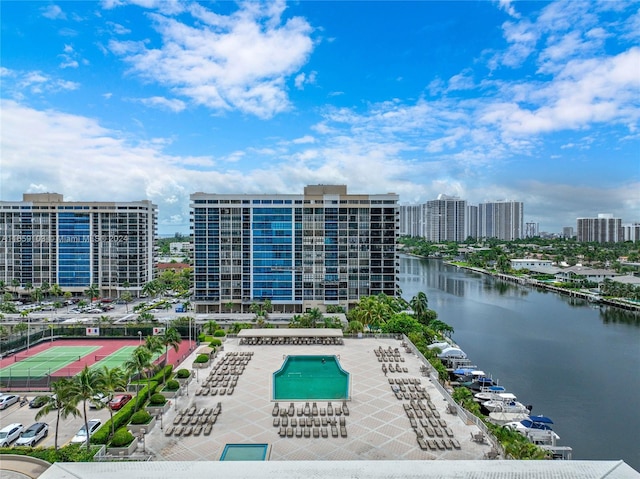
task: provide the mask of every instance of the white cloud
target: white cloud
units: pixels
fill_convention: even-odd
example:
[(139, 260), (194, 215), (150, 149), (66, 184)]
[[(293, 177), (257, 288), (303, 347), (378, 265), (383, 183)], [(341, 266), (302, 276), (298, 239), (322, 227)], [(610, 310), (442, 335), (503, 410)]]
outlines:
[(41, 10), (43, 16), (52, 20), (59, 19), (66, 19), (66, 14), (62, 10), (60, 6), (56, 5), (48, 5), (47, 7), (43, 7)]
[(314, 143), (317, 141), (316, 140), (313, 136), (309, 135), (304, 136), (293, 140), (292, 143), (297, 144), (309, 144)]
[(519, 18), (520, 16), (515, 9), (514, 5), (512, 0), (499, 0), (499, 5), (500, 9), (505, 11), (508, 15), (515, 18)]
[(317, 71), (311, 71), (308, 75), (303, 72), (297, 75), (294, 80), (294, 84), (297, 89), (303, 90), (305, 84), (316, 84)]
[(181, 112), (186, 108), (186, 104), (182, 101), (178, 99), (168, 99), (164, 97), (155, 96), (148, 98), (144, 98), (137, 100), (141, 103), (145, 105), (175, 112)]
[[(282, 0), (271, 4), (246, 3), (241, 5), (239, 10), (227, 16), (216, 14), (199, 5), (191, 5), (189, 12), (200, 21), (190, 25), (173, 18), (155, 13), (150, 14), (156, 30), (162, 37), (161, 46), (152, 46), (140, 41), (134, 42), (110, 41), (109, 48), (131, 65), (131, 70), (148, 80), (161, 83), (171, 89), (175, 94), (187, 97), (196, 103), (215, 110), (235, 109), (263, 118), (268, 118), (290, 107), (286, 91), (286, 78), (294, 74), (307, 60), (312, 50), (311, 27), (303, 18), (295, 17), (285, 21), (280, 17), (286, 5)], [(314, 81), (315, 74), (310, 74), (304, 81)]]
[(107, 21), (106, 24), (114, 34), (119, 35), (123, 35), (131, 33), (130, 29), (118, 23), (116, 23), (111, 21)]
[(62, 69), (69, 68), (77, 68), (79, 65), (77, 61), (67, 59), (60, 63), (59, 67)]
[(499, 125), (506, 131), (514, 133), (533, 133), (582, 128), (594, 123), (625, 123), (636, 124), (640, 118), (640, 106), (638, 102), (637, 92), (640, 87), (640, 77), (636, 74), (637, 66), (640, 62), (640, 48), (636, 47), (610, 58), (582, 60), (572, 60), (566, 64), (553, 80), (542, 86), (531, 84), (525, 102), (537, 104), (537, 108), (525, 108), (513, 102), (497, 102), (486, 106), (482, 121)]

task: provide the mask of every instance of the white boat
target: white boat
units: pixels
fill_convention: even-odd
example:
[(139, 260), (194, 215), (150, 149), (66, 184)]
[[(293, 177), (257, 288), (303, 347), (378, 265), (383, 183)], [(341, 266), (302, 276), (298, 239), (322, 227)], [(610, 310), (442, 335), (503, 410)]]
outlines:
[(556, 441), (560, 439), (558, 435), (553, 431), (551, 425), (553, 421), (547, 417), (543, 416), (527, 416), (529, 417), (516, 422), (509, 422), (504, 424), (505, 427), (509, 427), (519, 432), (529, 439), (530, 442), (540, 445), (548, 445), (555, 446)]
[(490, 412), (489, 415), (489, 420), (495, 424), (507, 426), (509, 424), (519, 424), (523, 420), (527, 419), (529, 415), (528, 413), (521, 413), (499, 412)]
[(458, 348), (453, 347), (449, 347), (442, 350), (438, 357), (441, 359), (456, 359), (454, 358), (462, 359), (466, 359), (467, 357), (466, 353), (462, 350)]
[(491, 386), (484, 388), (482, 388), (481, 392), (475, 394), (474, 397), (479, 402), (483, 403), (487, 401), (492, 400), (497, 398), (498, 394), (506, 392), (505, 388), (501, 386)]
[(447, 342), (436, 342), (438, 343), (434, 343), (427, 345), (428, 350), (429, 349), (432, 349), (437, 348), (441, 350), (451, 347), (451, 346), (452, 345)]
[(499, 393), (496, 398), (483, 403), (484, 408), (491, 412), (523, 413), (529, 414), (530, 410), (523, 404), (516, 400), (516, 396), (510, 393)]

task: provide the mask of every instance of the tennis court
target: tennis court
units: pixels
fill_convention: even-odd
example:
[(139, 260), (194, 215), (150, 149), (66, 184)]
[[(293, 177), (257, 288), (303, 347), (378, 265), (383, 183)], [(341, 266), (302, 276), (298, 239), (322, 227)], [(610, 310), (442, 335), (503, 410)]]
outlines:
[(0, 369), (0, 378), (15, 376), (28, 376), (34, 378), (40, 378), (49, 375), (53, 372), (71, 365), (76, 362), (82, 361), (82, 358), (86, 356), (100, 348), (99, 346), (53, 346), (39, 353), (31, 355), (21, 354), (14, 355), (14, 364)]
[[(91, 368), (101, 368), (106, 366), (107, 368), (121, 367), (124, 362), (131, 358), (133, 352), (137, 346), (125, 346), (108, 355), (95, 355), (96, 363), (91, 366)], [(162, 355), (160, 354), (156, 354), (152, 357), (154, 362)]]

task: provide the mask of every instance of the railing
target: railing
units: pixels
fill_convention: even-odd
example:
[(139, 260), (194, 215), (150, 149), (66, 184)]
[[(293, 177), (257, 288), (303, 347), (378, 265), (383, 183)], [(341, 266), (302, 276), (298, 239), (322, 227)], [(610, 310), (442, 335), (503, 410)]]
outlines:
[(421, 370), (425, 371), (424, 375), (428, 377), (433, 386), (440, 392), (447, 403), (447, 408), (454, 408), (458, 416), (465, 419), (467, 423), (473, 423), (489, 438), (491, 443), (503, 453), (500, 443), (495, 438), (484, 422), (479, 418), (457, 404), (446, 389), (441, 385), (437, 371), (433, 367), (425, 357), (409, 339), (403, 333), (402, 337), (405, 347), (410, 349), (422, 362)]

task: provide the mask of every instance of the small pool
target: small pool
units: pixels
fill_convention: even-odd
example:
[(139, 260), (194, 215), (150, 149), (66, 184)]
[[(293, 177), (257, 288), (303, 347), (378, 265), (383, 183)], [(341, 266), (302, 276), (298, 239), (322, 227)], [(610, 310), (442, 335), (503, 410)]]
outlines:
[(268, 459), (269, 445), (267, 444), (226, 444), (219, 461), (263, 461)]
[(338, 358), (334, 355), (293, 355), (287, 356), (281, 368), (273, 374), (273, 399), (278, 401), (291, 400), (345, 400), (349, 398), (349, 383), (350, 375), (341, 366)]

